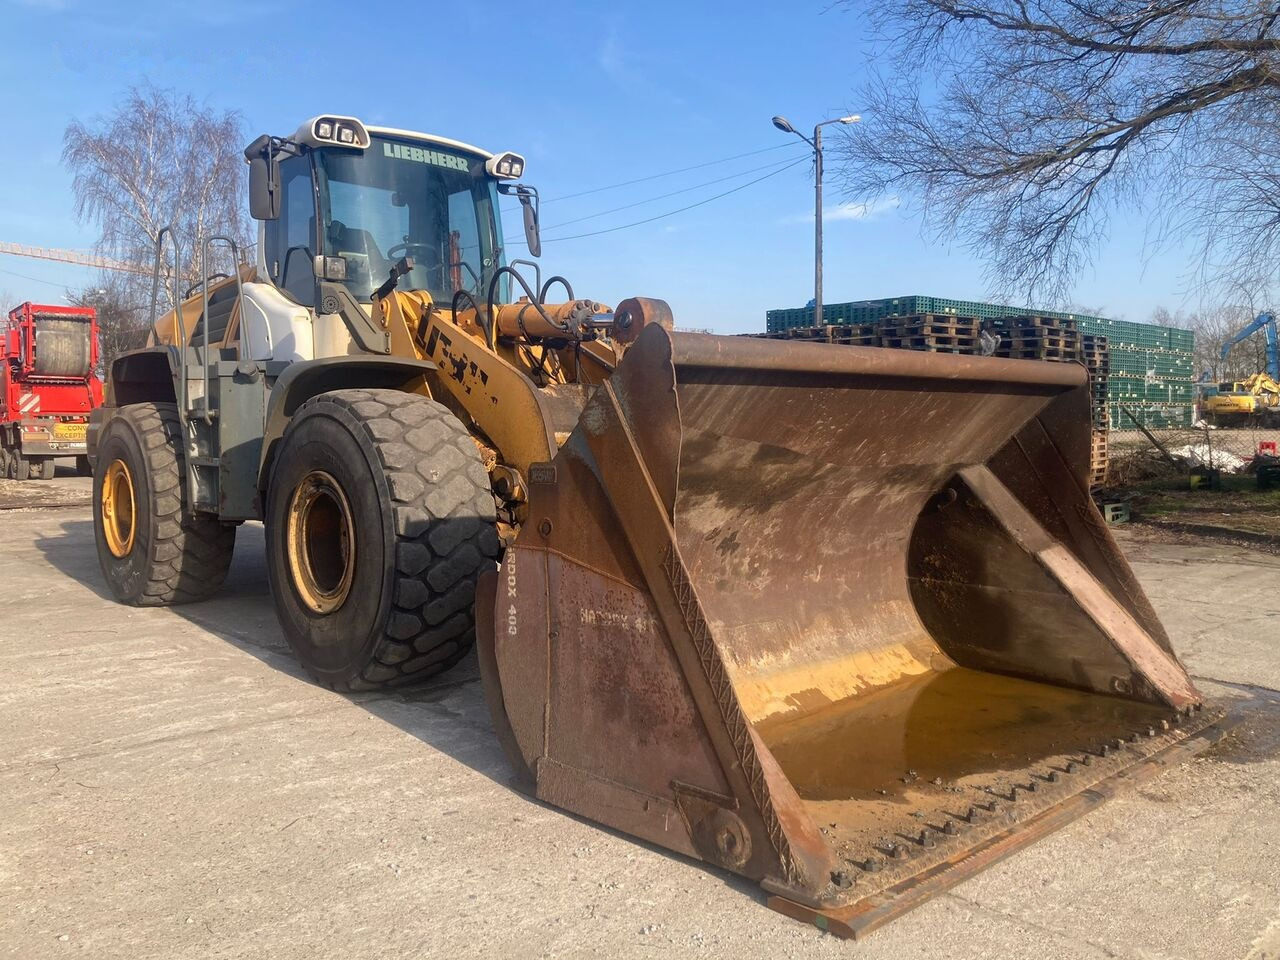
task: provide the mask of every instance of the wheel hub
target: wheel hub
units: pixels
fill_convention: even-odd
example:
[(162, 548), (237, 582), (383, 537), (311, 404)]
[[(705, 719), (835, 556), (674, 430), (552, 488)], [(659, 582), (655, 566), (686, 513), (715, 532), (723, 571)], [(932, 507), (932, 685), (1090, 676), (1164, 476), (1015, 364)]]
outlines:
[(333, 476), (323, 471), (311, 471), (298, 483), (290, 500), (286, 530), (286, 554), (293, 585), (303, 603), (314, 612), (323, 615), (332, 613), (341, 607), (350, 592), (355, 570), (355, 548), (354, 527), (349, 503), (343, 490)]
[(136, 502), (131, 474), (126, 464), (117, 458), (108, 467), (104, 476), (101, 498), (101, 512), (105, 537), (108, 548), (115, 557), (120, 558), (128, 556), (132, 549), (136, 534)]

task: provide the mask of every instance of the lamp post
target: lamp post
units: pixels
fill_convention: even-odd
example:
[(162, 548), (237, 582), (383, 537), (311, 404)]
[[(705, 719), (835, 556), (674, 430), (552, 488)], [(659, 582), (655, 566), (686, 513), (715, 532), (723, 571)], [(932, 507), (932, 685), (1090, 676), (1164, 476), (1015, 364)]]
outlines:
[(823, 172), (822, 127), (834, 123), (845, 125), (859, 122), (862, 118), (856, 114), (820, 122), (815, 125), (812, 139), (797, 131), (786, 118), (777, 115), (772, 118), (773, 125), (782, 132), (794, 134), (807, 142), (814, 150), (815, 174), (815, 264), (814, 299), (815, 303), (814, 326), (822, 326), (823, 292), (823, 231), (822, 186)]

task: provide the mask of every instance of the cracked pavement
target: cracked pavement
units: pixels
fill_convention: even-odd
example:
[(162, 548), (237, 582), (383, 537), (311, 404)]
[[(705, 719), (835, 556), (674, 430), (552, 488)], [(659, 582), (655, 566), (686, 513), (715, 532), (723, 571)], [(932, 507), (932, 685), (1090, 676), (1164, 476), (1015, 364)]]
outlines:
[(399, 694), (338, 695), (308, 683), (283, 644), (267, 593), (260, 527), (243, 528), (228, 586), (214, 601), (182, 608), (137, 611), (105, 599), (86, 507), (7, 512), (0, 558), (7, 588), (0, 603), (0, 728), (6, 732), (0, 762), (0, 957), (137, 958), (482, 956), (807, 958), (857, 954), (863, 957), (1280, 958), (1280, 641), (1279, 557), (1202, 541), (1182, 545), (1126, 532), (1123, 543), (1198, 684), (1244, 720), (1229, 740), (978, 875), (855, 945), (770, 912), (756, 886), (556, 811), (515, 792), (489, 722), (473, 659), (430, 684)]

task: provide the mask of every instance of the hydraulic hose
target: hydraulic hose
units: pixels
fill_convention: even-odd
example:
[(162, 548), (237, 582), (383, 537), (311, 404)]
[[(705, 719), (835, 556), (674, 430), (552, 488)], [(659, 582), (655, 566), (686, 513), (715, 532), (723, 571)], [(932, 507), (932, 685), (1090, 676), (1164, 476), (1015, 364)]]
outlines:
[(460, 289), (454, 295), (451, 302), (451, 310), (456, 322), (459, 311), (459, 301), (465, 299), (469, 301), (477, 316), (477, 322), (481, 327), (485, 335), (486, 342), (491, 344), (497, 340), (492, 334), (493, 320), (491, 306), (488, 315), (482, 313), (478, 301), (470, 291), (465, 289)]
[[(522, 275), (511, 267), (503, 265), (496, 270), (489, 284), (486, 304), (489, 315), (493, 316), (495, 297), (499, 280), (505, 274), (509, 274), (520, 284), (532, 306), (537, 310), (545, 322), (550, 326), (567, 334), (571, 333), (567, 326), (557, 321), (548, 314), (539, 298), (530, 287)], [(491, 324), (486, 333), (490, 349), (496, 349), (496, 326)]]
[(539, 291), (538, 302), (545, 304), (547, 292), (553, 284), (560, 283), (565, 289), (567, 294), (566, 299), (570, 301), (576, 300), (572, 287), (567, 279), (559, 275), (554, 275), (546, 280)]

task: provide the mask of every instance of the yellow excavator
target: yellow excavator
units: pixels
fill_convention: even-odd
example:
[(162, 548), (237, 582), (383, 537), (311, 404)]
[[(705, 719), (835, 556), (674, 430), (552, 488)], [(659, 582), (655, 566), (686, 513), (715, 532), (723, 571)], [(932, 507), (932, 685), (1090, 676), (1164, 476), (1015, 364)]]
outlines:
[(1259, 420), (1270, 421), (1280, 417), (1280, 383), (1264, 372), (1259, 372), (1239, 381), (1218, 383), (1214, 389), (1205, 391), (1202, 402), (1204, 416), (1213, 424), (1227, 426), (1255, 423)]
[[(260, 136), (248, 147), (250, 211), (260, 223), (256, 262), (202, 288), (156, 321), (150, 345), (113, 362), (105, 404), (91, 422), (95, 531), (102, 572), (119, 601), (149, 606), (208, 598), (226, 576), (238, 523), (265, 524), (270, 589), (284, 635), (311, 676), (338, 691), (412, 683), (476, 651), (495, 730), (522, 787), (547, 802), (761, 883), (772, 907), (848, 937), (862, 933), (1088, 809), (1115, 789), (1206, 745), (1220, 730), (1089, 496), (1090, 406), (1084, 369), (1075, 365), (680, 333), (665, 302), (638, 296), (606, 306), (506, 254), (497, 201), (505, 194), (521, 204), (529, 252), (539, 255), (538, 199), (519, 156), (328, 114), (285, 136)], [(155, 276), (183, 274), (159, 239)], [(211, 236), (195, 252), (206, 277), (210, 250), (233, 241)]]

